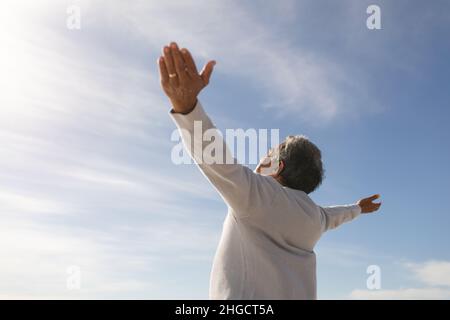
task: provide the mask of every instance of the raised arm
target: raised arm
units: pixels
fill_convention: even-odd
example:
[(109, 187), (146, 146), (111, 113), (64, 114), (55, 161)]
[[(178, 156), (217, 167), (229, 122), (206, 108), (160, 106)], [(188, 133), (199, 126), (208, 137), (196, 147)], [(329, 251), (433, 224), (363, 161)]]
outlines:
[[(211, 61), (207, 63), (199, 75), (192, 57), (187, 49), (179, 50), (175, 42), (169, 45), (163, 48), (164, 55), (158, 59), (160, 70), (161, 84), (173, 107), (170, 113), (180, 132), (185, 147), (202, 172), (213, 185), (238, 217), (246, 217), (251, 214), (251, 211), (271, 200), (273, 184), (267, 181), (271, 178), (258, 175), (248, 168), (239, 164), (232, 156), (219, 132), (206, 114), (201, 104), (197, 99), (199, 92), (208, 84), (215, 62)], [(208, 151), (209, 145), (214, 145), (214, 152)], [(213, 141), (204, 141), (205, 136)]]
[(361, 214), (371, 213), (377, 211), (380, 207), (382, 203), (374, 203), (373, 201), (381, 197), (377, 194), (370, 197), (359, 200), (356, 204), (340, 206), (320, 207), (322, 218), (323, 230), (325, 231), (336, 228), (342, 224), (349, 221), (353, 220)]

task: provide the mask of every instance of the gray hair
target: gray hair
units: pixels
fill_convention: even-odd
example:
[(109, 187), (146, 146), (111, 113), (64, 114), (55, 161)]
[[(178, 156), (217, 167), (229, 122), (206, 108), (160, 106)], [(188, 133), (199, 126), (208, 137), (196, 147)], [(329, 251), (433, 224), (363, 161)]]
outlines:
[(287, 187), (303, 191), (308, 194), (314, 191), (322, 182), (324, 175), (324, 170), (322, 164), (320, 149), (305, 136), (301, 135), (297, 135), (295, 136), (288, 136), (279, 148), (279, 160), (284, 162), (284, 168), (280, 174), (283, 182)]

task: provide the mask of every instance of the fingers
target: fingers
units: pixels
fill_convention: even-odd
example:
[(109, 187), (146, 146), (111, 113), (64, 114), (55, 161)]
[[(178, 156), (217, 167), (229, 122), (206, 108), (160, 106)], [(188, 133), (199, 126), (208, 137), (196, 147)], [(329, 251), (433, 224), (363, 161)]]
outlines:
[[(180, 51), (177, 43), (173, 42), (168, 46), (164, 46), (163, 51), (163, 57), (162, 62), (164, 62), (166, 73), (162, 73), (164, 70), (160, 64), (161, 81), (166, 81), (173, 86), (178, 87), (182, 83), (186, 82), (193, 78), (198, 77), (198, 72), (194, 61), (189, 51), (184, 48)], [(202, 70), (200, 74), (204, 86), (208, 85), (214, 67), (216, 63), (215, 61), (209, 61)]]
[(378, 194), (376, 194), (366, 199), (369, 201), (369, 208), (370, 212), (372, 212), (376, 211), (380, 208), (381, 204), (381, 202), (377, 203), (372, 202), (380, 197), (380, 195)]
[(163, 57), (159, 57), (158, 62), (160, 74), (160, 80), (163, 85), (165, 85), (169, 83), (169, 77), (165, 62)]
[(216, 63), (216, 61), (212, 60), (214, 61), (209, 61), (204, 67), (202, 70), (200, 75), (203, 80), (205, 87), (209, 82), (210, 78), (214, 67)]
[(194, 61), (191, 54), (190, 53), (186, 48), (182, 48), (181, 51), (182, 55), (189, 73), (191, 76), (196, 75), (198, 75), (198, 71)]
[(172, 54), (176, 71), (179, 78), (179, 81), (184, 82), (188, 79), (188, 75), (186, 71), (186, 65), (177, 45), (175, 42), (172, 42), (170, 46), (170, 50)]
[(370, 203), (365, 206), (365, 212), (368, 213), (374, 212), (378, 210), (380, 208), (381, 204), (382, 203)]
[(378, 194), (376, 194), (371, 196), (367, 198), (366, 199), (366, 200), (371, 201), (371, 202), (379, 198), (381, 196)]
[(178, 81), (178, 77), (175, 69), (174, 62), (171, 50), (168, 46), (163, 47), (163, 52), (164, 60), (168, 74), (169, 78), (169, 83), (174, 86), (178, 86), (179, 82)]

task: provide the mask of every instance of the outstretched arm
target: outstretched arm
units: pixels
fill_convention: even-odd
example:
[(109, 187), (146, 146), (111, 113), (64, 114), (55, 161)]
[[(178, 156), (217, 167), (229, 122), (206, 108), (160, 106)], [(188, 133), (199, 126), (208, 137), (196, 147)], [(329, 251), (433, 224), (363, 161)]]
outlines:
[[(185, 147), (202, 172), (213, 185), (238, 217), (246, 217), (270, 200), (274, 192), (270, 192), (273, 185), (267, 181), (269, 178), (258, 175), (248, 168), (239, 164), (232, 156), (219, 132), (206, 114), (201, 104), (197, 99), (197, 95), (208, 84), (215, 62), (211, 61), (206, 64), (203, 71), (199, 74), (191, 55), (187, 49), (179, 50), (175, 42), (163, 48), (164, 55), (158, 59), (162, 87), (172, 104), (171, 116), (179, 129)], [(214, 155), (209, 145), (214, 145)], [(209, 141), (204, 141), (207, 136)]]
[(370, 197), (359, 200), (356, 204), (340, 206), (320, 207), (322, 215), (323, 229), (325, 231), (336, 228), (340, 225), (344, 223), (352, 220), (360, 215), (377, 211), (380, 207), (382, 203), (374, 203), (373, 201), (381, 197), (377, 194)]

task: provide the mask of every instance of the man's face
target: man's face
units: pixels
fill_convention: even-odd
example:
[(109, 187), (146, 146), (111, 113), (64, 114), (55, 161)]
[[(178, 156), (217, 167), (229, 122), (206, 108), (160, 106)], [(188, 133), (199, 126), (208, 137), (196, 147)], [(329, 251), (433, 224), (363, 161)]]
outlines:
[(276, 147), (270, 149), (267, 155), (261, 159), (255, 171), (256, 173), (267, 176), (273, 176), (278, 174), (280, 161), (279, 160), (279, 154), (280, 148), (284, 147), (284, 142)]

